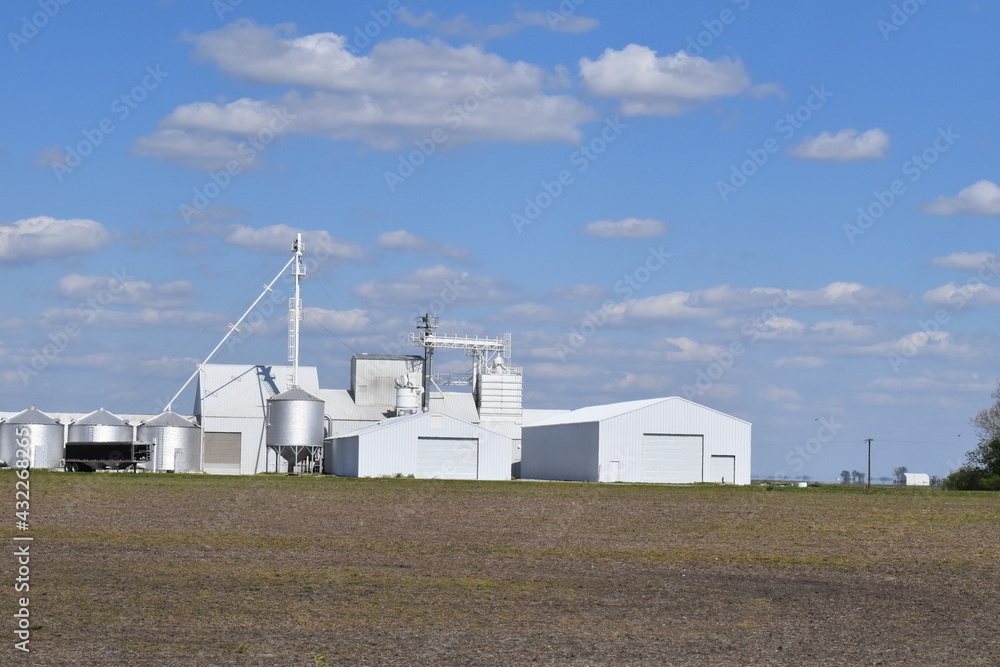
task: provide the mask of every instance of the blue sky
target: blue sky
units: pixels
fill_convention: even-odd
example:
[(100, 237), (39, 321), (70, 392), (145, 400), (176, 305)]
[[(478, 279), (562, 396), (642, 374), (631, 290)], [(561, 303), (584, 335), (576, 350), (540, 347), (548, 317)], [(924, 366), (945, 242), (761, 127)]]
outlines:
[[(8, 94), (2, 105), (0, 257), (7, 297), (0, 311), (3, 409), (157, 412), (284, 263), (296, 231), (304, 233), (308, 255), (302, 364), (318, 365), (323, 386), (347, 387), (352, 352), (411, 352), (397, 342), (428, 309), (441, 317), (441, 332), (513, 336), (514, 363), (524, 366), (526, 407), (559, 408), (678, 394), (754, 423), (753, 474), (832, 479), (843, 469), (864, 469), (867, 438), (874, 438), (874, 477), (891, 475), (893, 467), (944, 475), (976, 441), (968, 418), (988, 404), (998, 376), (1000, 343), (992, 327), (1000, 300), (995, 227), (1000, 216), (995, 30), (1000, 8), (990, 3), (850, 0), (838, 3), (552, 1), (478, 6), (454, 2), (269, 3), (237, 0), (125, 3), (112, 10), (82, 3), (41, 0), (6, 4), (2, 56)], [(288, 282), (281, 282), (273, 299), (216, 362), (285, 363)], [(467, 359), (442, 353), (439, 370), (462, 370)]]

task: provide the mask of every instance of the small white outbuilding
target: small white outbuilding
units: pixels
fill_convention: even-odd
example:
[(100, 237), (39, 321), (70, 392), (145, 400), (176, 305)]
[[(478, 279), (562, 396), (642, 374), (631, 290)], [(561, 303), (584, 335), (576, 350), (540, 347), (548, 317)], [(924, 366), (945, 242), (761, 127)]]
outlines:
[(921, 473), (904, 473), (905, 481), (905, 486), (930, 486), (930, 478), (929, 474)]
[(455, 479), (510, 480), (513, 444), (510, 438), (440, 412), (425, 412), (390, 419), (326, 439), (324, 446), (324, 473), (352, 477), (372, 477), (402, 475), (425, 479)]
[(678, 397), (674, 396), (582, 408), (522, 428), (521, 476), (526, 479), (620, 482), (682, 483), (715, 482), (746, 485), (750, 483), (751, 423)]

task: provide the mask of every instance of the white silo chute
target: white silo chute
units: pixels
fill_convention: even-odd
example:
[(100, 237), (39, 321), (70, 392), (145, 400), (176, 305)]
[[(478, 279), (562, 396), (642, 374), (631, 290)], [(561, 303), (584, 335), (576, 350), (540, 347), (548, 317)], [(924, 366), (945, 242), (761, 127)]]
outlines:
[(7, 466), (15, 467), (19, 448), (18, 441), (27, 442), (27, 453), (29, 465), (36, 468), (57, 468), (61, 466), (64, 455), (64, 424), (32, 406), (0, 424), (0, 458)]

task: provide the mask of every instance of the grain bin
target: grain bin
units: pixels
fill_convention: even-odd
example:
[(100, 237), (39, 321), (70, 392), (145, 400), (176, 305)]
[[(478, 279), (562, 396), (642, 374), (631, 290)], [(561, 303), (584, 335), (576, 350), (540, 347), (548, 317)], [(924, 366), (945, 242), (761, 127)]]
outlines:
[(73, 422), (68, 427), (68, 433), (67, 442), (133, 442), (133, 428), (128, 422), (101, 408)]
[(196, 471), (200, 470), (201, 430), (195, 423), (167, 409), (159, 415), (137, 426), (137, 441), (154, 443), (155, 449), (153, 471)]
[(62, 465), (64, 454), (64, 424), (32, 406), (0, 424), (0, 459), (13, 468), (17, 457), (18, 437), (29, 442), (29, 462), (32, 468), (56, 468)]
[(268, 418), (266, 428), (266, 445), (287, 460), (290, 469), (297, 463), (311, 457), (315, 458), (316, 454), (322, 450), (324, 433), (324, 420), (325, 402), (296, 386), (284, 392), (274, 396), (268, 400)]

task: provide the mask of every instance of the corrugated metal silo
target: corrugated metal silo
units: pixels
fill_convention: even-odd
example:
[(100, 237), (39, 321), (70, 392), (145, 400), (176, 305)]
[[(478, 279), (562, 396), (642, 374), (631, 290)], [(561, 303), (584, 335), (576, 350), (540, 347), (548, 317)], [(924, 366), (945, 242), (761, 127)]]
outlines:
[(268, 419), (266, 427), (266, 445), (280, 453), (289, 463), (290, 467), (296, 463), (316, 454), (323, 447), (325, 401), (297, 387), (294, 387), (268, 400)]
[(155, 444), (155, 452), (154, 471), (200, 471), (201, 455), (201, 429), (194, 423), (170, 410), (166, 410), (156, 417), (144, 422), (137, 427), (137, 440), (141, 442), (151, 442)]
[(12, 467), (15, 465), (18, 435), (25, 427), (29, 430), (26, 435), (30, 443), (29, 454), (29, 461), (32, 467), (41, 468), (56, 468), (60, 466), (64, 457), (64, 424), (32, 406), (0, 424), (0, 459)]
[(133, 438), (133, 428), (128, 422), (101, 408), (73, 422), (68, 426), (68, 433), (67, 442), (131, 442)]

